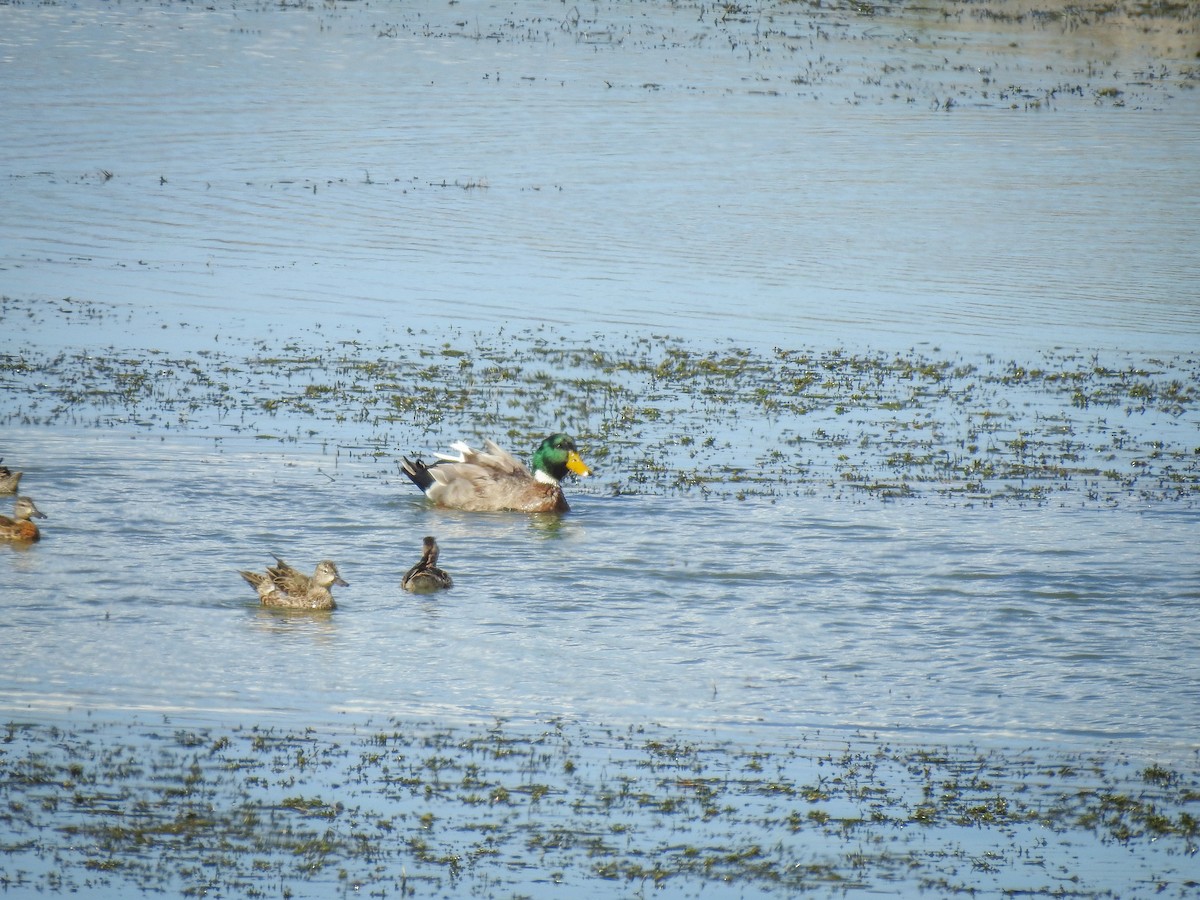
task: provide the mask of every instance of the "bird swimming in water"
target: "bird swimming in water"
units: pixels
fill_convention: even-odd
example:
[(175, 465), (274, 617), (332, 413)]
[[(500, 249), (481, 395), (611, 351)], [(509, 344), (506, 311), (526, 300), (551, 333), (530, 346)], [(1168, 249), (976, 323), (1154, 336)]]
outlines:
[(328, 560), (321, 561), (317, 566), (313, 576), (307, 576), (292, 567), (276, 555), (277, 566), (268, 567), (266, 575), (248, 571), (240, 571), (241, 576), (255, 588), (263, 605), (272, 607), (319, 610), (332, 610), (337, 607), (329, 588), (334, 585), (349, 586), (341, 577), (335, 564)]
[(402, 588), (415, 593), (429, 593), (452, 587), (453, 583), (451, 576), (437, 565), (439, 553), (439, 547), (434, 537), (426, 536), (423, 541), (423, 552), (421, 560), (407, 571), (402, 580)]
[[(14, 472), (6, 466), (0, 465), (0, 493), (16, 493), (20, 481), (23, 473), (19, 471)], [(0, 458), (1, 463), (3, 458)]]
[(585, 478), (592, 473), (580, 456), (574, 440), (566, 434), (558, 433), (546, 437), (532, 455), (532, 472), (509, 453), (490, 440), (484, 440), (484, 450), (473, 449), (463, 441), (450, 445), (459, 455), (436, 454), (438, 461), (430, 465), (404, 457), (401, 469), (430, 500), (442, 507), (472, 511), (566, 512), (570, 509), (560, 483), (569, 473)]
[(38, 510), (31, 498), (23, 496), (16, 499), (13, 518), (0, 515), (0, 539), (12, 541), (31, 543), (40, 540), (40, 530), (32, 518), (46, 518), (45, 514)]

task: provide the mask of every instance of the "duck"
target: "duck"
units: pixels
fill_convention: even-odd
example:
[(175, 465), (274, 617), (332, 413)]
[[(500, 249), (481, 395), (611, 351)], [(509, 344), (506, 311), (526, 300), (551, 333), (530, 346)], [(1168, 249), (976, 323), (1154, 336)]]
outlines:
[(241, 577), (256, 589), (262, 605), (273, 607), (318, 610), (332, 610), (337, 607), (330, 590), (333, 585), (348, 586), (348, 582), (342, 579), (334, 562), (327, 560), (319, 561), (313, 576), (307, 576), (292, 567), (275, 554), (277, 566), (268, 567), (266, 575), (248, 571), (240, 571)]
[(459, 455), (435, 454), (439, 459), (431, 465), (404, 457), (401, 468), (405, 475), (438, 506), (469, 511), (504, 511), (565, 513), (570, 509), (560, 483), (569, 474), (587, 478), (592, 472), (581, 458), (574, 440), (568, 434), (556, 433), (545, 438), (534, 452), (532, 458), (532, 472), (514, 457), (491, 440), (484, 440), (484, 450), (477, 450), (460, 441), (450, 445)]
[(437, 565), (439, 553), (439, 547), (434, 536), (426, 536), (423, 540), (423, 552), (421, 560), (407, 571), (402, 580), (402, 588), (415, 593), (429, 593), (452, 587), (453, 583), (451, 576)]
[[(15, 472), (11, 471), (7, 466), (0, 465), (0, 493), (16, 493), (23, 473), (19, 471)], [(2, 463), (2, 458), (0, 458), (0, 463)]]
[(32, 499), (26, 496), (16, 498), (13, 518), (0, 515), (0, 539), (11, 541), (34, 542), (40, 539), (40, 531), (33, 518), (46, 518), (46, 515), (38, 510)]

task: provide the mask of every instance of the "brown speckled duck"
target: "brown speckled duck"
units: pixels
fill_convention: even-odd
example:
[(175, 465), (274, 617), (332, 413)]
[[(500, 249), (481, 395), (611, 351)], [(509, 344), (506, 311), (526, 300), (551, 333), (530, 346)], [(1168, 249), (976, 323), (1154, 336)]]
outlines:
[(40, 530), (32, 518), (46, 518), (45, 514), (38, 510), (31, 498), (23, 496), (16, 499), (13, 519), (6, 516), (0, 516), (0, 539), (21, 542), (33, 542), (40, 540)]
[[(0, 465), (0, 493), (16, 493), (21, 478), (23, 473), (19, 471), (15, 472), (11, 471), (7, 466)], [(2, 458), (0, 458), (0, 463), (2, 463)]]
[(421, 560), (406, 573), (402, 580), (402, 588), (415, 593), (430, 593), (452, 587), (453, 583), (451, 576), (437, 565), (439, 553), (439, 547), (434, 537), (426, 536), (423, 541), (423, 554)]
[(567, 512), (569, 508), (560, 483), (570, 473), (584, 478), (592, 473), (581, 458), (573, 439), (559, 432), (544, 439), (532, 456), (532, 472), (509, 453), (490, 440), (484, 440), (484, 450), (475, 450), (462, 441), (450, 445), (459, 455), (436, 454), (439, 460), (431, 465), (404, 457), (401, 468), (411, 481), (439, 506), (470, 511)]
[(268, 567), (266, 575), (248, 571), (240, 571), (241, 576), (255, 588), (263, 605), (272, 607), (319, 610), (332, 610), (337, 607), (329, 588), (334, 585), (349, 586), (340, 576), (335, 564), (328, 560), (322, 561), (317, 565), (314, 575), (310, 577), (296, 570), (276, 555), (277, 566)]

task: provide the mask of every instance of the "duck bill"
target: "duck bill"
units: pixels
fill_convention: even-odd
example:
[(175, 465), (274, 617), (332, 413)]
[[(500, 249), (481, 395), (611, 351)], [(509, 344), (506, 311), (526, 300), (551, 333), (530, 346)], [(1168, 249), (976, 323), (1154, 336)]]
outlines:
[(576, 451), (570, 451), (567, 460), (566, 465), (569, 471), (580, 477), (585, 477), (590, 476), (591, 472), (590, 468), (584, 463), (582, 459)]
[(349, 583), (347, 582), (339, 576), (335, 578), (334, 584), (342, 586), (349, 586)]

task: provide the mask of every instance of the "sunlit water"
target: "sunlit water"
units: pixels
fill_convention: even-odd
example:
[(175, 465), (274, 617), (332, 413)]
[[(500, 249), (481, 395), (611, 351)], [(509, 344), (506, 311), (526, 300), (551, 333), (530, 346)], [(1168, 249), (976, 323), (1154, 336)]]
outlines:
[[(1198, 696), (1189, 661), (1200, 657), (1197, 572), (1191, 562), (1193, 513), (1169, 509), (960, 508), (917, 501), (890, 503), (795, 499), (778, 502), (574, 494), (575, 510), (563, 520), (435, 511), (407, 484), (359, 480), (360, 467), (311, 452), (261, 450), (249, 441), (215, 450), (183, 440), (86, 434), (10, 436), (4, 452), (36, 458), (47, 540), (28, 551), (7, 548), (6, 707), (89, 707), (246, 714), (262, 711), (325, 721), (350, 714), (530, 718), (559, 715), (595, 720), (833, 728), (1081, 742), (1132, 738), (1185, 746), (1192, 740)], [(263, 611), (235, 571), (269, 564), (271, 551), (306, 569), (325, 555), (336, 559), (351, 587), (338, 589), (341, 609), (319, 616)], [(433, 598), (414, 598), (398, 585), (426, 533), (437, 534), (456, 587)]]
[(173, 306), (253, 332), (285, 321), (512, 321), (635, 326), (706, 338), (735, 331), (741, 340), (836, 343), (903, 348), (927, 339), (959, 346), (1193, 348), (1200, 325), (1195, 299), (1200, 192), (1196, 172), (1195, 30), (1155, 19), (1100, 33), (1028, 21), (1008, 32), (964, 9), (961, 20), (873, 17), (791, 3), (724, 16), (705, 5), (564, 7), (560, 2), (468, 11), (455, 6), (318, 4), (313, 8), (88, 4), (5, 8), (0, 47), (5, 215), (0, 218), (0, 257), (6, 293)]
[[(912, 346), (1036, 361), (1043, 350), (1120, 353), (1140, 362), (1200, 348), (1200, 205), (1194, 27), (1133, 29), (1114, 45), (1067, 27), (892, 19), (793, 3), (722, 19), (708, 6), (319, 4), (309, 7), (82, 3), (0, 7), (0, 294), (32, 301), (97, 302), (103, 315), (0, 321), (3, 355), (92, 348), (192, 354), (235, 347), (302, 354), (312, 336), (367, 344), (415, 329), (414, 344), (545, 327), (547, 335), (666, 334), (700, 348), (726, 345), (903, 352)], [(336, 727), (382, 716), (457, 721), (552, 718), (780, 734), (851, 730), (921, 739), (1088, 748), (1110, 744), (1194, 764), (1200, 646), (1196, 503), (964, 504), (923, 496), (891, 502), (820, 491), (735, 500), (730, 492), (612, 495), (602, 480), (569, 486), (574, 512), (561, 520), (434, 511), (393, 469), (365, 456), (353, 423), (320, 423), (295, 443), (206, 431), (222, 414), (201, 409), (181, 428), (129, 420), (107, 429), (8, 422), (0, 451), (48, 516), (41, 545), (1, 549), (0, 706), (6, 716), (72, 720), (90, 709), (233, 722), (269, 719)], [(237, 570), (264, 567), (275, 551), (303, 569), (332, 556), (348, 581), (331, 616), (262, 611)], [(426, 533), (437, 535), (456, 588), (435, 598), (411, 598), (398, 585)], [(459, 436), (394, 423), (398, 454), (439, 449)], [(4, 382), (0, 411), (25, 408)], [(721, 438), (754, 440), (725, 421)]]

